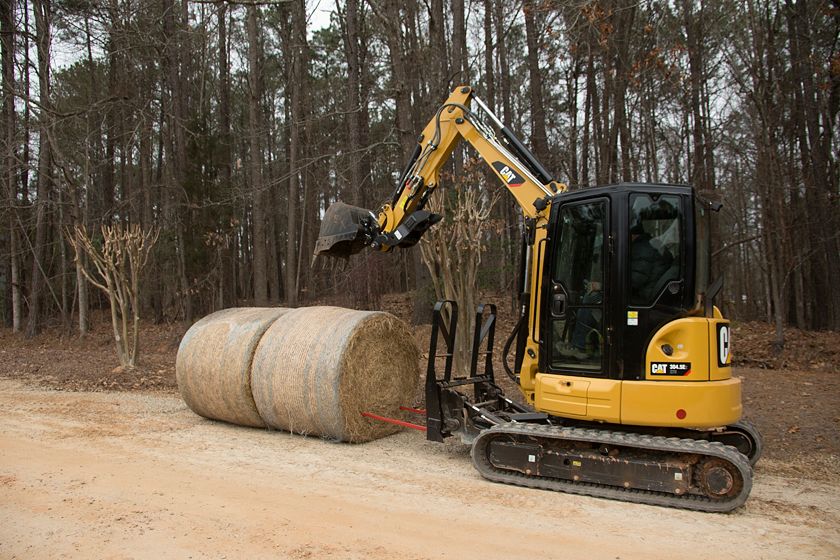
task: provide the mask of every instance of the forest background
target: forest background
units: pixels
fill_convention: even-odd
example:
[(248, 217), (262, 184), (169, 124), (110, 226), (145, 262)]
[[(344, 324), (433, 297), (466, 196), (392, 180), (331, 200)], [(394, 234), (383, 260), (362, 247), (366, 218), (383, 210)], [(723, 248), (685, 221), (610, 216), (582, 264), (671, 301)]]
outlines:
[[(0, 124), (0, 321), (31, 336), (50, 321), (86, 333), (91, 310), (108, 308), (108, 297), (91, 287), (75, 257), (69, 233), (78, 226), (95, 233), (103, 223), (130, 225), (161, 232), (148, 262), (141, 297), (143, 316), (152, 321), (192, 321), (216, 309), (244, 304), (294, 306), (330, 298), (348, 306), (377, 307), (382, 293), (413, 291), (418, 322), (434, 296), (420, 251), (358, 255), (345, 262), (311, 261), (323, 209), (336, 200), (375, 209), (391, 192), (420, 131), (453, 86), (467, 84), (517, 132), (558, 179), (577, 189), (623, 181), (687, 183), (723, 202), (712, 242), (716, 271), (726, 279), (720, 303), (730, 319), (773, 321), (781, 345), (783, 325), (840, 331), (840, 193), (836, 131), (840, 106), (840, 2), (820, 0), (544, 0), (343, 0), (339, 1), (1, 0), (3, 118)], [(502, 196), (490, 210), (483, 232), (484, 255), (476, 277), (479, 289), (514, 295), (521, 222), (511, 198)], [(484, 173), (450, 173), (445, 187), (497, 191), (502, 188)]]

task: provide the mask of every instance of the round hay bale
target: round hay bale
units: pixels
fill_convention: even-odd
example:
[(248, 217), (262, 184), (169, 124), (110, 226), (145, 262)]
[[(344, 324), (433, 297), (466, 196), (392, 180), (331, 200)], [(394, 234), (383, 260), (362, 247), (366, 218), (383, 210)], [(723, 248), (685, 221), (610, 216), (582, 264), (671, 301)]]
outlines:
[(304, 435), (313, 435), (344, 442), (364, 442), (397, 432), (395, 426), (360, 416), (363, 411), (392, 417), (399, 413), (399, 406), (407, 403), (413, 398), (419, 376), (419, 353), (410, 330), (403, 322), (388, 313), (363, 311), (321, 306), (294, 309), (273, 324), (264, 335), (254, 356), (252, 371), (252, 390), (257, 408), (266, 424), (270, 427)]
[(219, 311), (205, 317), (193, 325), (184, 336), (180, 344), (176, 359), (176, 381), (182, 397), (190, 408), (199, 415), (209, 418), (247, 426), (265, 427), (254, 402), (251, 390), (251, 363), (258, 344), (266, 330), (280, 317), (290, 310), (283, 308), (232, 308)]

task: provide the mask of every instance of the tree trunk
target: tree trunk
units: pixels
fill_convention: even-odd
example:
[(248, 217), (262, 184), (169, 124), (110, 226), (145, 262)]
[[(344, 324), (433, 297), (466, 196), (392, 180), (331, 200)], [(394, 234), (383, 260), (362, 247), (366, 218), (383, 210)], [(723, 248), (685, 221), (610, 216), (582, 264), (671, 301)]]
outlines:
[(594, 78), (592, 75), (593, 69), (593, 56), (591, 50), (587, 55), (587, 70), (585, 74), (586, 90), (584, 105), (584, 114), (583, 133), (581, 146), (579, 184), (580, 187), (585, 187), (590, 185), (590, 172), (589, 168), (590, 154), (590, 144), (592, 121), (592, 117)]
[(492, 110), (496, 110), (495, 66), (494, 49), (493, 24), (493, 0), (484, 0), (483, 5), (484, 9), (483, 20), (484, 60), (484, 89), (485, 101)]
[[(102, 168), (102, 186), (99, 219), (108, 219), (114, 213), (115, 195), (115, 160), (117, 129), (117, 104), (112, 102), (105, 106), (105, 158)], [(118, 59), (117, 30), (120, 23), (117, 0), (108, 0), (107, 10), (110, 30), (108, 36), (106, 49), (108, 65), (107, 79), (108, 95), (112, 100), (117, 98), (121, 70)]]
[(627, 97), (628, 81), (631, 70), (631, 61), (630, 49), (635, 20), (636, 8), (636, 3), (630, 3), (621, 7), (620, 13), (617, 17), (617, 28), (615, 50), (615, 70), (616, 78), (614, 84), (615, 89), (614, 100), (614, 126), (617, 130), (621, 146), (621, 180), (627, 182), (633, 180), (631, 169), (631, 146), (632, 142), (629, 121), (627, 114)]
[(185, 78), (182, 74), (182, 51), (186, 47), (185, 34), (181, 28), (187, 23), (183, 19), (183, 11), (178, 14), (173, 0), (164, 0), (163, 9), (164, 35), (167, 39), (166, 46), (166, 61), (169, 90), (167, 125), (168, 138), (166, 144), (169, 156), (166, 160), (167, 193), (163, 204), (166, 226), (172, 228), (175, 239), (175, 251), (174, 255), (184, 322), (191, 323), (193, 314), (191, 287), (187, 271), (185, 233), (182, 212), (182, 204), (188, 159), (186, 151), (185, 118), (186, 97)]
[(511, 126), (513, 118), (510, 79), (510, 68), (507, 53), (507, 43), (505, 35), (507, 18), (505, 16), (504, 10), (506, 3), (502, 0), (495, 0), (494, 7), (494, 21), (497, 44), (497, 50), (499, 58), (500, 82), (500, 93), (503, 116), (503, 120), (507, 126)]
[[(145, 228), (152, 228), (155, 222), (154, 209), (157, 201), (154, 196), (153, 188), (153, 115), (150, 111), (141, 114), (139, 150), (139, 171), (141, 202), (141, 209), (140, 224)], [(150, 100), (153, 96), (153, 66), (149, 61), (143, 65), (141, 82), (145, 97)], [(141, 296), (143, 312), (154, 308), (154, 300), (157, 296), (157, 290), (145, 286)], [(150, 270), (150, 277), (156, 278), (154, 262)]]
[(306, 116), (303, 111), (304, 105), (303, 97), (307, 90), (306, 78), (308, 74), (307, 66), (307, 57), (305, 4), (303, 0), (296, 0), (292, 5), (290, 11), (290, 26), (284, 30), (282, 40), (287, 66), (287, 80), (290, 109), (289, 114), (289, 167), (286, 253), (284, 275), (284, 291), (286, 295), (286, 302), (289, 307), (296, 307), (298, 303), (297, 266), (299, 254), (297, 223), (297, 209), (301, 188), (301, 178), (303, 171), (301, 167), (302, 145)]
[(465, 9), (464, 0), (452, 0), (452, 33), (453, 37), (452, 50), (452, 64), (451, 73), (454, 80), (453, 85), (461, 85), (468, 84), (470, 81), (466, 32)]
[[(507, 3), (502, 0), (493, 0), (493, 22), (495, 33), (499, 75), (498, 86), (498, 95), (499, 99), (496, 105), (501, 108), (504, 123), (508, 126), (512, 126), (514, 117), (512, 108), (511, 75), (506, 34), (509, 28), (505, 8)], [(509, 251), (509, 263), (514, 276), (519, 269), (520, 252), (517, 247), (520, 237), (520, 213), (513, 203), (501, 203), (502, 210), (503, 208), (505, 229), (508, 233)], [(518, 304), (518, 295), (515, 290), (510, 290), (510, 304), (512, 313)]]
[(44, 288), (47, 281), (44, 261), (48, 229), (47, 212), (52, 188), (51, 175), (51, 149), (48, 139), (50, 95), (50, 49), (51, 5), (50, 0), (33, 0), (33, 8), (35, 13), (39, 79), (39, 101), (41, 105), (39, 113), (39, 145), (36, 210), (36, 230), (33, 251), (33, 261), (30, 288), (30, 305), (26, 333), (30, 337), (38, 334), (40, 327), (40, 314)]
[[(228, 198), (232, 200), (235, 196), (232, 186), (232, 151), (230, 105), (230, 68), (227, 29), (228, 6), (226, 2), (220, 2), (217, 7), (218, 47), (219, 83), (219, 118), (221, 151), (220, 172), (220, 180), (223, 191)], [(233, 233), (229, 232), (228, 243), (222, 248), (221, 271), (222, 290), (220, 295), (222, 307), (227, 307), (235, 304), (236, 292), (236, 284), (231, 261), (235, 258), (235, 254), (232, 250), (233, 240)], [(227, 231), (231, 224), (221, 224)]]
[(250, 178), (252, 193), (253, 233), (253, 254), (254, 300), (256, 306), (264, 306), (268, 304), (267, 250), (265, 206), (266, 197), (264, 192), (261, 141), (262, 133), (261, 86), (260, 76), (262, 71), (259, 50), (257, 6), (250, 3), (247, 8), (248, 60), (249, 73), (248, 78), (249, 96), (248, 101), (250, 152)]
[(537, 9), (533, 0), (526, 0), (523, 7), (525, 20), (527, 51), (527, 62), (530, 82), (529, 93), (532, 132), (531, 139), (534, 153), (539, 161), (546, 167), (551, 168), (553, 163), (550, 159), (550, 154), (548, 149), (543, 96), (542, 75), (539, 60), (539, 46), (540, 40), (537, 22)]
[(438, 100), (445, 98), (451, 90), (448, 73), (448, 61), (445, 34), (444, 0), (431, 0), (429, 19), (429, 32), (431, 43), (431, 74), (430, 93), (427, 113), (430, 114), (437, 109)]
[(7, 320), (15, 333), (21, 331), (22, 313), (22, 304), (19, 247), (18, 249), (17, 200), (16, 115), (14, 106), (15, 84), (15, 66), (16, 27), (14, 20), (14, 2), (6, 1), (0, 3), (0, 39), (2, 39), (2, 65), (3, 99), (2, 113), (3, 127), (3, 150), (2, 155), (4, 163), (2, 178), (3, 189), (8, 205), (6, 218), (8, 227), (7, 238), (9, 257), (6, 280), (9, 302), (7, 306), (8, 313)]
[(800, 141), (801, 161), (809, 217), (808, 224), (808, 235), (815, 249), (809, 257), (814, 285), (814, 297), (823, 300), (823, 313), (818, 314), (813, 327), (840, 329), (840, 290), (831, 288), (831, 279), (840, 275), (837, 253), (838, 248), (836, 203), (832, 205), (832, 200), (837, 201), (837, 183), (830, 180), (831, 157), (830, 136), (831, 118), (824, 123), (820, 122), (820, 97), (825, 94), (820, 92), (815, 81), (813, 42), (809, 19), (812, 10), (804, 0), (785, 0), (785, 12), (787, 17), (792, 66), (800, 103), (795, 106), (798, 124), (804, 133)]
[[(31, 166), (31, 132), (32, 126), (31, 122), (32, 108), (31, 97), (32, 93), (31, 82), (31, 72), (22, 72), (24, 106), (23, 125), (23, 133), (20, 141), (23, 147), (19, 166), (20, 174), (19, 184), (20, 188), (19, 192), (20, 198), (19, 205), (24, 208), (30, 203), (29, 186), (29, 174)], [(23, 30), (23, 44), (22, 49), (24, 61), (24, 68), (32, 68), (30, 41), (32, 36), (29, 18), (31, 11), (27, 9), (22, 11), (24, 23)], [(25, 265), (21, 263), (21, 271), (25, 270)], [(24, 244), (21, 240), (21, 249)], [(21, 287), (24, 282), (22, 278)]]
[[(407, 61), (411, 54), (403, 49), (403, 38), (401, 23), (405, 18), (401, 9), (402, 3), (396, 0), (387, 0), (377, 12), (379, 24), (383, 26), (386, 36), (386, 42), (389, 52), (389, 61), (393, 78), (395, 105), (395, 125), (397, 129), (400, 148), (399, 163), (405, 165), (416, 144), (417, 132), (412, 118), (411, 95), (411, 86)], [(432, 299), (430, 295), (432, 291), (428, 271), (422, 262), (419, 251), (411, 251), (407, 256), (411, 266), (409, 271), (414, 280), (414, 293), (412, 319), (413, 324), (427, 323), (431, 320)]]
[(361, 123), (362, 101), (360, 93), (361, 69), (359, 35), (359, 5), (358, 0), (346, 0), (346, 13), (343, 40), (348, 74), (345, 107), (348, 136), (348, 144), (350, 176), (350, 191), (354, 196), (353, 203), (366, 209), (369, 204), (365, 183), (366, 178), (362, 169), (362, 151), (364, 147), (361, 140)]
[(579, 80), (581, 63), (579, 50), (574, 54), (570, 64), (570, 68), (567, 74), (567, 92), (569, 108), (568, 110), (570, 123), (569, 132), (569, 145), (567, 157), (566, 168), (569, 184), (579, 187), (577, 150), (578, 140), (578, 109)]
[(707, 127), (705, 117), (702, 110), (702, 92), (705, 80), (704, 43), (704, 35), (702, 5), (700, 14), (695, 14), (693, 6), (696, 4), (691, 0), (683, 0), (683, 13), (687, 43), (689, 66), (689, 104), (692, 121), (692, 131), (693, 153), (691, 161), (691, 167), (693, 175), (689, 178), (694, 187), (702, 191), (709, 191), (714, 188), (709, 173), (708, 161), (711, 156), (706, 153), (711, 151), (710, 139), (706, 134)]
[(66, 244), (62, 233), (69, 224), (66, 220), (65, 209), (66, 202), (63, 190), (59, 187), (57, 190), (58, 224), (58, 231), (54, 243), (58, 243), (59, 259), (59, 266), (60, 298), (61, 306), (60, 310), (62, 326), (69, 331), (71, 327), (70, 291), (68, 287), (68, 265)]
[(395, 119), (401, 151), (400, 160), (405, 161), (411, 154), (416, 143), (417, 132), (414, 128), (411, 113), (411, 95), (408, 69), (406, 65), (407, 53), (402, 49), (403, 39), (401, 25), (402, 16), (400, 9), (401, 3), (397, 0), (387, 0), (384, 13), (379, 22), (385, 27), (389, 58), (394, 85), (394, 95), (396, 107)]

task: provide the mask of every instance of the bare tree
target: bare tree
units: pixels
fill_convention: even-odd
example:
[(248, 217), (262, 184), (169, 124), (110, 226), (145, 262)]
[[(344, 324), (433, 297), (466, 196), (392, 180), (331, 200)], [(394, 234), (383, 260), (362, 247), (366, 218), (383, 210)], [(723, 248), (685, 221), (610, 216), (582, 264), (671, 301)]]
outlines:
[(92, 239), (84, 226), (75, 226), (67, 236), (75, 251), (77, 262), (81, 262), (82, 254), (86, 255), (96, 270), (96, 275), (82, 266), (83, 273), (90, 283), (107, 294), (110, 302), (112, 323), (117, 354), (122, 368), (134, 368), (137, 363), (140, 314), (140, 284), (142, 272), (148, 262), (149, 255), (158, 238), (159, 230), (154, 228), (144, 230), (138, 225), (125, 226), (117, 224), (101, 226), (102, 239)]
[(493, 207), (501, 194), (499, 190), (491, 191), (474, 188), (469, 185), (479, 184), (483, 174), (483, 163), (478, 159), (469, 159), (464, 166), (464, 172), (454, 183), (454, 188), (438, 188), (429, 201), (429, 210), (444, 216), (444, 220), (426, 233), (420, 243), (423, 259), (432, 277), (436, 298), (457, 301), (461, 310), (460, 326), (456, 334), (455, 368), (463, 372), (469, 365), (474, 315), (477, 303), (477, 287), (479, 267), (485, 247), (485, 237), (497, 222), (490, 219)]

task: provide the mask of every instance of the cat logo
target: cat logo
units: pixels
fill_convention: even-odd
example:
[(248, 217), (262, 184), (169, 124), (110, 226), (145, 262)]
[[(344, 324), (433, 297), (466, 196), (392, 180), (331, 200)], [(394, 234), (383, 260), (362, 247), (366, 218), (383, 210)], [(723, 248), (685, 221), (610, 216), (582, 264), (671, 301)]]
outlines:
[(730, 356), (730, 329), (728, 323), (719, 323), (717, 326), (718, 354), (718, 367), (726, 367), (731, 365)]
[(516, 187), (520, 186), (524, 183), (524, 179), (514, 170), (510, 166), (506, 165), (501, 162), (494, 162), (493, 167), (506, 183), (510, 187)]

